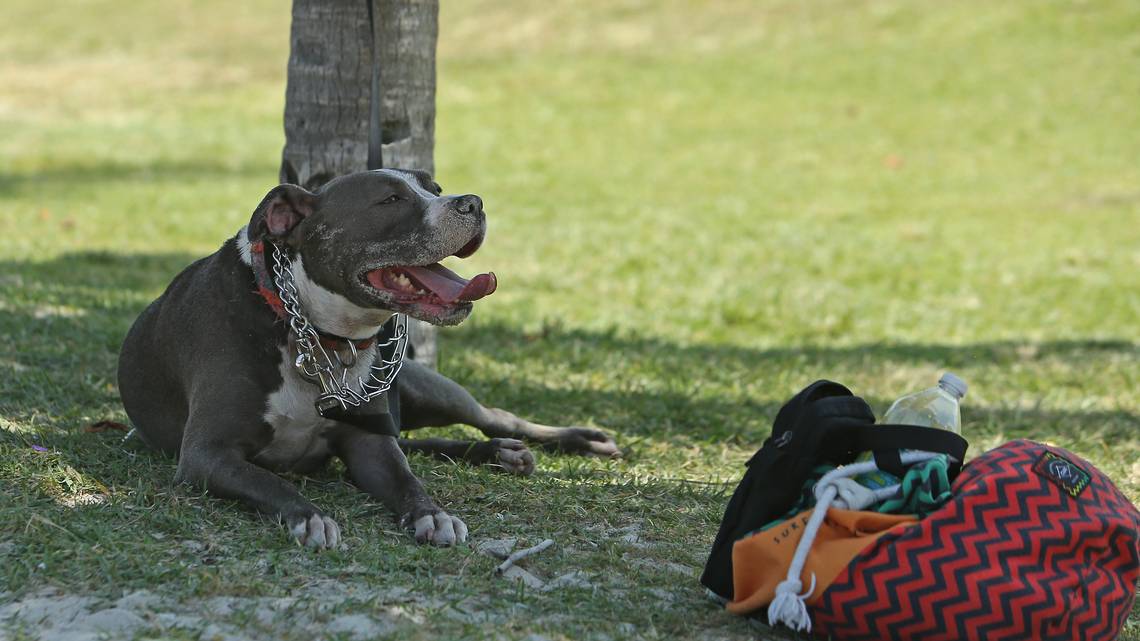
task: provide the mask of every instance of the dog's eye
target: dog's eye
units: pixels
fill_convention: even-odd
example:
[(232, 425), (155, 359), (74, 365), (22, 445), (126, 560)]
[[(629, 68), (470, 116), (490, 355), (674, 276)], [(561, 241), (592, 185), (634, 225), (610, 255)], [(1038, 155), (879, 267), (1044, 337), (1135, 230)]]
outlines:
[(383, 205), (391, 204), (403, 200), (398, 194), (394, 194), (377, 203)]

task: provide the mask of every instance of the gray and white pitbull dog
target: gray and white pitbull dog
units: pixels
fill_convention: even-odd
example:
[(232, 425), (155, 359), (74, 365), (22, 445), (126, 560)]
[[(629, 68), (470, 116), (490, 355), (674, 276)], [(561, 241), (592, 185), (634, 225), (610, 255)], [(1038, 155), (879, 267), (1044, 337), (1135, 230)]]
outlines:
[[(315, 193), (285, 183), (271, 190), (255, 210), (248, 225), (213, 254), (188, 266), (139, 317), (123, 341), (118, 373), (120, 395), (128, 416), (146, 444), (178, 456), (176, 481), (193, 483), (220, 497), (239, 500), (263, 514), (278, 517), (301, 543), (316, 548), (335, 548), (341, 539), (339, 526), (276, 472), (310, 473), (338, 455), (356, 486), (381, 501), (415, 531), (415, 540), (445, 546), (464, 541), (468, 530), (463, 521), (438, 507), (411, 471), (404, 451), (417, 451), (451, 459), (491, 464), (521, 475), (533, 472), (534, 456), (517, 437), (534, 441), (549, 449), (606, 456), (620, 454), (612, 439), (597, 429), (537, 425), (503, 410), (483, 407), (460, 385), (409, 359), (388, 394), (397, 395), (400, 425), (395, 426), (383, 398), (371, 402), (351, 424), (322, 417), (313, 406), (319, 388), (294, 368), (295, 348), (290, 331), (258, 289), (254, 261), (271, 260), (269, 251), (258, 251), (272, 241), (288, 252), (302, 309), (323, 334), (336, 337), (332, 349), (349, 350), (348, 341), (368, 341), (396, 311), (438, 325), (455, 325), (467, 317), (475, 300), (495, 291), (494, 274), (482, 274), (468, 281), (436, 263), (449, 256), (464, 258), (478, 249), (487, 227), (481, 200), (475, 195), (445, 196), (426, 172), (386, 169), (352, 174), (333, 180)], [(396, 429), (468, 423), (492, 438), (482, 442), (396, 439)], [(379, 352), (375, 344), (362, 349), (348, 380), (365, 375)]]

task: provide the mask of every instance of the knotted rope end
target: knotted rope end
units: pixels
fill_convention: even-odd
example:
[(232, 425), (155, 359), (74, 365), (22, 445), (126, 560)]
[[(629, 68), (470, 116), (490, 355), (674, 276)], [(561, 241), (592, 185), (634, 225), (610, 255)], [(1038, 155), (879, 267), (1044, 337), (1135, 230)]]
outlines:
[(811, 632), (811, 620), (806, 601), (814, 592), (816, 587), (816, 575), (811, 573), (811, 585), (805, 592), (801, 593), (802, 583), (799, 579), (793, 578), (786, 579), (779, 584), (776, 590), (776, 595), (768, 609), (768, 618), (771, 625), (781, 623), (796, 631)]

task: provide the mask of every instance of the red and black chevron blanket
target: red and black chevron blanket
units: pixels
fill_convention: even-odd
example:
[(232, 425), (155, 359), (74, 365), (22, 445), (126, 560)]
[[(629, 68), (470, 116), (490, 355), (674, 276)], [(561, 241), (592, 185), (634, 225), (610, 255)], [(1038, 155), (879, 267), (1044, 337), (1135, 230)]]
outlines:
[(860, 552), (811, 607), (814, 634), (839, 640), (960, 641), (1040, 640), (1107, 641), (1116, 637), (1132, 607), (1140, 574), (1140, 513), (1109, 479), (1088, 462), (1061, 449), (1020, 439), (984, 453), (968, 464), (954, 482), (952, 500), (914, 526), (891, 531)]

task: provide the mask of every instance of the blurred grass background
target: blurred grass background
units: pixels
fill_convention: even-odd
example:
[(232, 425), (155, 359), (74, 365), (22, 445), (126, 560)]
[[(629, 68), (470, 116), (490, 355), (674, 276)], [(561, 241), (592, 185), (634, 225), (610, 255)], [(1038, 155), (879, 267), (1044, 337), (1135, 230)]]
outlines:
[[(443, 2), (439, 46), (437, 177), (448, 193), (478, 192), (487, 204), (491, 228), (485, 248), (456, 270), (495, 270), (502, 284), (463, 327), (444, 332), (441, 368), (487, 402), (545, 422), (591, 424), (614, 429), (631, 456), (618, 463), (543, 456), (538, 479), (521, 482), (416, 460), (437, 496), (486, 536), (545, 528), (588, 539), (584, 525), (649, 521), (661, 546), (633, 552), (616, 547), (582, 562), (601, 573), (618, 553), (700, 565), (721, 513), (725, 486), (766, 434), (778, 404), (817, 377), (843, 381), (881, 412), (889, 401), (953, 369), (971, 384), (962, 419), (974, 453), (1018, 436), (1066, 446), (1106, 470), (1134, 502), (1140, 499), (1140, 162), (1140, 6), (1129, 2), (1045, 1), (1040, 3), (728, 0)], [(102, 0), (50, 4), (11, 0), (0, 29), (0, 457), (1, 503), (0, 535), (22, 551), (0, 570), (0, 591), (51, 585), (92, 591), (175, 581), (159, 565), (133, 575), (138, 550), (95, 554), (54, 529), (29, 525), (32, 512), (110, 546), (132, 506), (151, 506), (140, 526), (184, 533), (244, 527), (234, 548), (296, 554), (282, 534), (213, 502), (168, 491), (173, 462), (80, 430), (88, 421), (123, 417), (113, 384), (117, 346), (133, 318), (181, 268), (234, 233), (277, 178), (290, 12), (280, 2), (126, 4)], [(637, 636), (700, 636), (707, 627), (747, 635), (748, 627), (704, 604), (692, 580), (682, 587), (689, 604), (647, 623), (645, 594), (595, 593), (569, 603), (570, 636), (595, 634), (606, 619), (634, 622)], [(389, 538), (378, 550), (357, 550), (362, 563), (404, 554), (388, 571), (430, 593), (422, 571), (459, 563)], [(346, 527), (391, 534), (395, 528), (376, 512), (370, 525), (351, 521), (363, 498), (331, 476), (313, 490)], [(198, 569), (190, 592), (250, 573), (236, 562)], [(517, 519), (506, 526), (469, 499), (474, 483)], [(613, 579), (677, 588), (675, 576), (644, 577), (619, 563)], [(73, 509), (67, 498), (95, 491), (110, 498), (96, 509)], [(44, 556), (69, 559), (42, 572), (34, 566)], [(188, 500), (203, 521), (187, 520), (178, 507)], [(280, 589), (267, 579), (244, 586), (253, 592)], [(337, 572), (332, 560), (304, 572)]]

